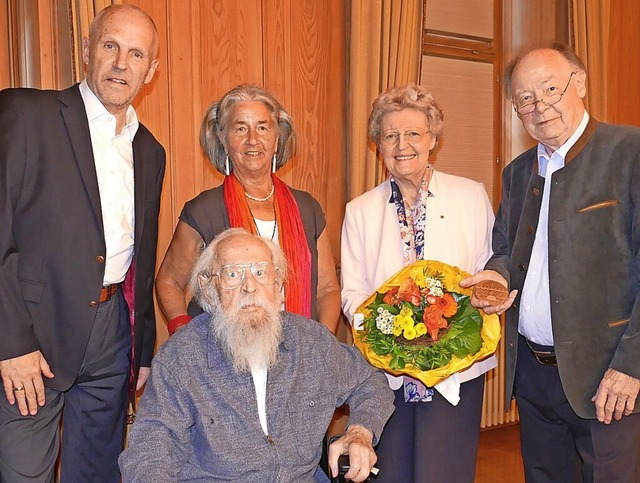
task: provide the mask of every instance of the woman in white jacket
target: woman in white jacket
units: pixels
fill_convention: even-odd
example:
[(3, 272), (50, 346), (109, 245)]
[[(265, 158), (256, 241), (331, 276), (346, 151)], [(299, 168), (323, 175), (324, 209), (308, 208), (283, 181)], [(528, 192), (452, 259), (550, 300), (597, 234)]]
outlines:
[[(481, 270), (491, 254), (491, 231), (494, 219), (492, 208), (483, 185), (471, 180), (435, 171), (429, 163), (429, 155), (442, 131), (443, 114), (431, 95), (420, 86), (410, 85), (389, 89), (376, 99), (369, 119), (368, 136), (377, 146), (390, 176), (385, 182), (347, 204), (342, 233), (342, 306), (349, 322), (360, 304), (397, 271), (419, 259), (436, 260), (459, 267), (472, 275)], [(381, 472), (375, 482), (447, 482), (458, 483), (473, 482), (480, 424), (485, 372), (496, 366), (496, 357), (491, 357), (455, 374), (434, 388), (427, 388), (418, 382), (419, 396), (415, 398), (415, 380), (387, 375), (390, 386), (394, 391), (396, 411), (387, 424), (376, 451)], [(412, 394), (405, 390), (405, 383), (411, 384)]]

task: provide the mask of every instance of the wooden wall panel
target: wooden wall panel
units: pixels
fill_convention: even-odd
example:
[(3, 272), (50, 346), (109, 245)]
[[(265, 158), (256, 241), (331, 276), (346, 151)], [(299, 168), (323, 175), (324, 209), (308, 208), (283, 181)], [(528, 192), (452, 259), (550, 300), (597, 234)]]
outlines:
[(71, 57), (69, 45), (68, 20), (64, 3), (55, 3), (43, 0), (3, 1), (0, 10), (0, 37), (2, 41), (0, 48), (0, 88), (13, 86), (55, 89), (68, 87), (72, 82), (69, 74)]
[(640, 22), (640, 2), (612, 2), (609, 32), (607, 92), (607, 122), (640, 126), (640, 97), (637, 93), (640, 86), (640, 57), (638, 29)]
[(35, 70), (36, 74), (32, 79), (33, 86), (41, 86), (45, 89), (51, 89), (57, 87), (55, 80), (55, 69), (54, 65), (55, 55), (54, 28), (53, 30), (55, 10), (50, 2), (38, 1), (37, 9), (38, 11), (38, 20), (33, 26), (33, 39), (35, 42), (32, 46), (33, 50), (31, 54), (35, 55), (39, 61), (38, 69)]
[[(525, 2), (518, 0), (503, 0), (503, 11), (504, 15), (503, 30), (503, 57), (506, 64), (519, 53), (528, 49), (556, 41), (568, 43), (568, 26), (567, 22), (568, 0), (529, 0)], [(531, 138), (524, 130), (520, 121), (515, 114), (510, 102), (506, 98), (503, 107), (503, 166), (509, 164), (511, 160), (535, 144)]]
[[(263, 29), (263, 14), (260, 0), (200, 0), (197, 13), (199, 21), (194, 27), (192, 43), (199, 75), (193, 79), (195, 92), (200, 94), (196, 115), (197, 121), (192, 134), (198, 147), (195, 153), (198, 173), (196, 179), (200, 185), (188, 198), (207, 188), (221, 184), (223, 178), (210, 164), (199, 147), (198, 136), (201, 120), (206, 109), (232, 87), (244, 83), (263, 85), (263, 49), (262, 45)], [(183, 39), (175, 38), (176, 48)]]
[(8, 88), (12, 86), (12, 76), (10, 47), (11, 48), (9, 24), (10, 20), (9, 13), (9, 7), (7, 2), (0, 2), (0, 85), (0, 89)]
[[(194, 50), (194, 45), (200, 45), (200, 15), (199, 2), (189, 1), (183, 2), (171, 2), (168, 7), (166, 31), (169, 35), (169, 57), (166, 61), (173, 80), (169, 84), (169, 96), (171, 104), (171, 140), (172, 148), (168, 163), (166, 176), (170, 184), (164, 188), (171, 204), (163, 215), (168, 217), (168, 221), (161, 228), (168, 231), (167, 244), (171, 237), (173, 228), (177, 222), (180, 211), (185, 201), (192, 198), (203, 184), (203, 166), (205, 160), (200, 151), (196, 133), (202, 114), (200, 80), (201, 60), (198, 51)], [(180, 72), (180, 82), (173, 81)], [(165, 244), (159, 249), (164, 253)], [(189, 42), (176, 39), (190, 39)]]
[(298, 136), (298, 145), (295, 157), (279, 172), (283, 179), (292, 186), (310, 192), (320, 203), (325, 211), (334, 257), (339, 258), (339, 241), (345, 201), (345, 172), (344, 168), (345, 146), (345, 41), (344, 2), (340, 0), (330, 0), (319, 2), (312, 0), (264, 0), (264, 13), (265, 23), (264, 50), (264, 83), (280, 100), (293, 117)]

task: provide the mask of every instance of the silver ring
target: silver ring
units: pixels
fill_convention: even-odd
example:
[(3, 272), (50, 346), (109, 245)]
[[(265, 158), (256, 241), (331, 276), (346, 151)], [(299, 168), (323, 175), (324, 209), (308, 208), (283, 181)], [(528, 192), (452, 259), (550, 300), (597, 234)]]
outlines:
[(15, 388), (13, 389), (15, 393), (16, 392), (23, 391), (24, 389), (24, 387), (19, 387), (21, 388)]

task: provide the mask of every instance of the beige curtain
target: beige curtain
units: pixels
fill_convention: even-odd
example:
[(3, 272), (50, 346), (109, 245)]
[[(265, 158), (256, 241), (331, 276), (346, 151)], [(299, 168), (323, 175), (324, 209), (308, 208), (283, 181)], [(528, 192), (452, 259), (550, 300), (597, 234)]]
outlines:
[(610, 0), (572, 0), (572, 34), (575, 51), (587, 66), (587, 107), (590, 114), (595, 118), (603, 121), (607, 120), (607, 63), (610, 16)]
[(72, 44), (73, 48), (73, 77), (76, 83), (84, 80), (84, 71), (82, 55), (82, 39), (89, 36), (89, 27), (96, 13), (108, 6), (117, 3), (122, 3), (121, 0), (68, 0), (71, 19), (72, 32), (73, 40)]
[(375, 148), (367, 142), (367, 121), (373, 100), (385, 89), (410, 82), (418, 82), (421, 53), (422, 19), (422, 0), (351, 0), (350, 20), (349, 69), (348, 74), (347, 157), (347, 194), (349, 200), (372, 188), (385, 179), (386, 174), (381, 164), (377, 161)]

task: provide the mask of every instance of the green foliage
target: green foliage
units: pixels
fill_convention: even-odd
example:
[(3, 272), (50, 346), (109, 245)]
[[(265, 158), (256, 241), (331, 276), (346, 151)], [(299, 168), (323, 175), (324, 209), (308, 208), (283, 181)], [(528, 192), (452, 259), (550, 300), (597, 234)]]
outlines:
[[(378, 293), (375, 298), (374, 302), (369, 305), (371, 312), (369, 316), (365, 318), (363, 330), (358, 336), (379, 356), (391, 356), (389, 367), (393, 370), (401, 370), (410, 365), (425, 371), (442, 367), (449, 363), (454, 355), (461, 358), (477, 353), (482, 347), (481, 329), (483, 320), (478, 310), (471, 306), (469, 297), (455, 292), (449, 292), (454, 298), (458, 304), (458, 311), (454, 316), (446, 319), (449, 324), (448, 330), (444, 335), (434, 342), (428, 334), (422, 336), (415, 339), (409, 344), (391, 334), (383, 334), (376, 326), (376, 319), (378, 306), (387, 310), (394, 315), (400, 314), (400, 308), (383, 302), (384, 294)], [(421, 322), (424, 309), (428, 304), (424, 301), (420, 307), (411, 306), (416, 320)]]

